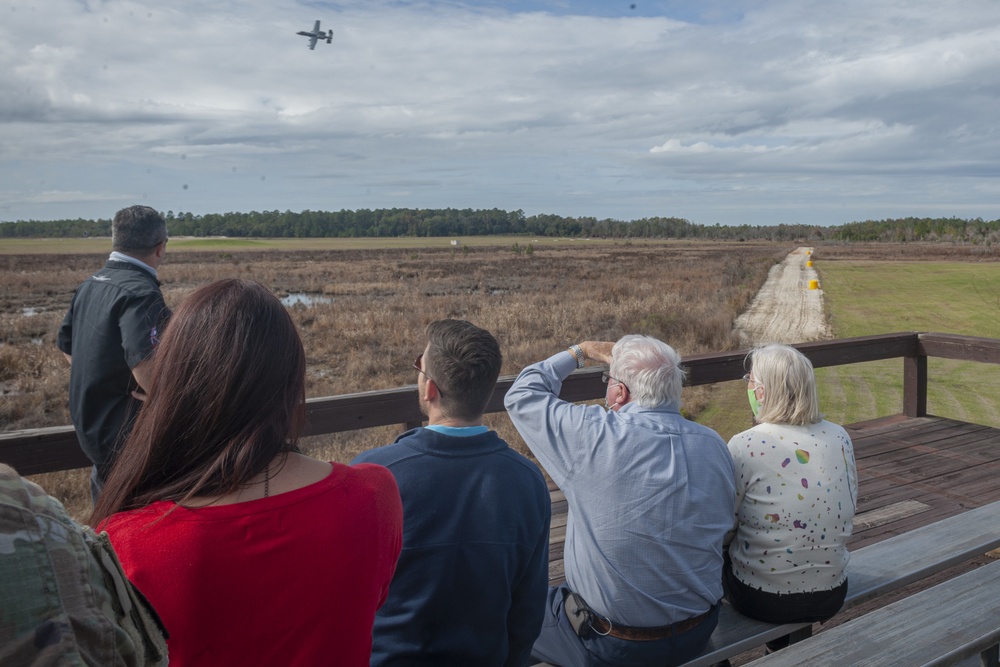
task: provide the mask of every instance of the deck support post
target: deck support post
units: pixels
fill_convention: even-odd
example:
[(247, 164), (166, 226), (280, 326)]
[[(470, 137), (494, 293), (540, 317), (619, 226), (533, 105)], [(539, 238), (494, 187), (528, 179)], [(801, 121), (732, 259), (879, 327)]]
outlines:
[(927, 364), (927, 356), (907, 356), (903, 358), (904, 363), (903, 398), (903, 413), (909, 417), (923, 417), (927, 415), (927, 385), (928, 381)]

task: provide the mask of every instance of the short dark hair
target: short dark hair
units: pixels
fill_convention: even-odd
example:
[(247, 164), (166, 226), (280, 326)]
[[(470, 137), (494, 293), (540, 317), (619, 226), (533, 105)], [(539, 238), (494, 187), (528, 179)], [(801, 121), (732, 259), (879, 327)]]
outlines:
[(447, 416), (463, 419), (476, 419), (482, 415), (492, 396), (502, 364), (502, 356), (499, 344), (491, 333), (464, 320), (447, 319), (433, 322), (426, 329), (429, 347), (425, 360), (425, 371), (441, 389), (441, 408)]
[(150, 252), (160, 243), (167, 239), (166, 221), (155, 209), (146, 206), (134, 205), (121, 210), (116, 213), (112, 223), (112, 243), (113, 249), (119, 251)]
[(236, 491), (261, 472), (277, 454), (293, 450), (304, 423), (305, 354), (298, 331), (285, 308), (269, 290), (257, 282), (227, 278), (201, 287), (192, 292), (174, 312), (154, 353), (148, 397), (139, 412), (134, 427), (119, 454), (89, 521), (92, 527), (116, 512), (140, 508), (159, 500), (183, 501), (192, 497), (222, 495)]

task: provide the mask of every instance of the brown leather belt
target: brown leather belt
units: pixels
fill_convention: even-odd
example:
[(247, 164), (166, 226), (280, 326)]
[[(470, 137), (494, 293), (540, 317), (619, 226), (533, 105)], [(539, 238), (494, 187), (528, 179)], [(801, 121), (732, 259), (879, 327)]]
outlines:
[(711, 610), (709, 612), (665, 626), (643, 628), (624, 626), (610, 623), (595, 614), (591, 621), (591, 628), (598, 634), (634, 641), (651, 641), (679, 635), (696, 627), (708, 616)]

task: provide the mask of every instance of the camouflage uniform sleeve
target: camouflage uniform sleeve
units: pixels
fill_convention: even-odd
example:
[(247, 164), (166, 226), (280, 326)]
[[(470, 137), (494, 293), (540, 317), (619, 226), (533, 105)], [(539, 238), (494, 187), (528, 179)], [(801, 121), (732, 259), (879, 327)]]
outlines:
[(107, 538), (72, 521), (59, 501), (47, 495), (40, 487), (19, 477), (11, 467), (0, 464), (0, 664), (73, 665), (157, 667), (167, 664), (166, 637), (154, 612), (124, 575)]

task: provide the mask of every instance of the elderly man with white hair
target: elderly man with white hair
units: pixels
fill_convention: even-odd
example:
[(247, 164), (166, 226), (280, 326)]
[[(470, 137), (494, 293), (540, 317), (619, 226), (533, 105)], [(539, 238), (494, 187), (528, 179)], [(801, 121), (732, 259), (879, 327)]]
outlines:
[[(555, 665), (675, 665), (691, 659), (702, 651), (716, 625), (722, 596), (723, 539), (732, 526), (735, 506), (735, 468), (725, 443), (715, 431), (681, 417), (679, 410), (684, 373), (679, 356), (669, 345), (649, 337), (629, 334), (616, 343), (585, 341), (521, 371), (504, 401), (514, 425), (545, 470), (564, 492), (569, 506), (564, 555), (566, 584), (550, 589), (543, 628), (531, 656)], [(606, 407), (574, 404), (558, 399), (563, 380), (588, 360), (611, 365), (603, 378), (607, 382)]]

